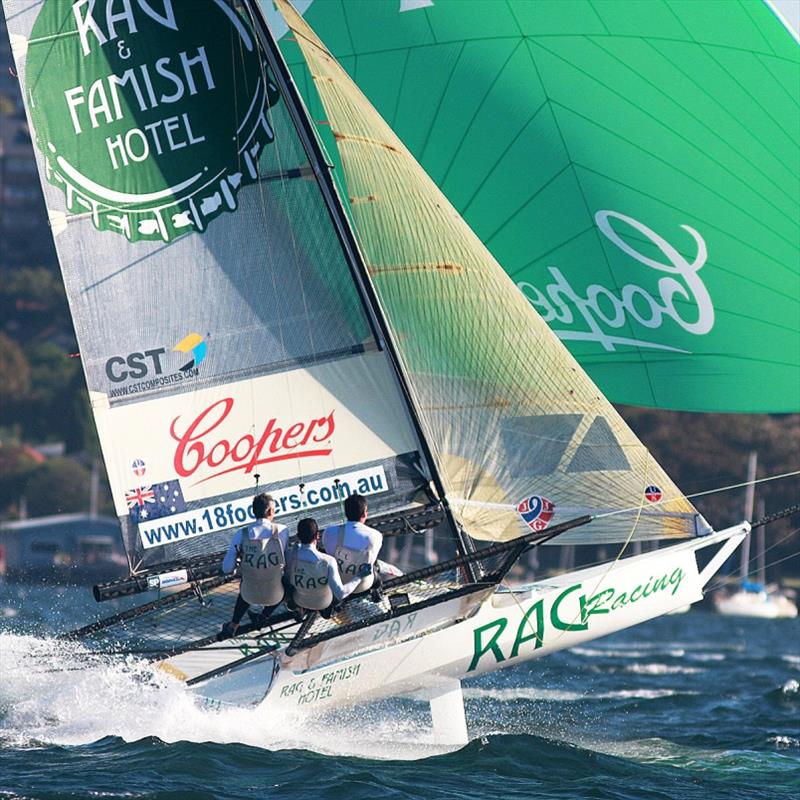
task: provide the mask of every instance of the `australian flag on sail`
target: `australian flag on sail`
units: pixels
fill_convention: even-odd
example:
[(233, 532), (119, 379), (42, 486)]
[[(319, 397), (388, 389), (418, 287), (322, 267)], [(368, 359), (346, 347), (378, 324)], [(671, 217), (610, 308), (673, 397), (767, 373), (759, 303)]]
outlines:
[(522, 518), (531, 530), (536, 532), (544, 530), (554, 515), (555, 511), (555, 505), (550, 501), (545, 498), (538, 496), (532, 496), (518, 503), (517, 510)]
[(185, 511), (186, 507), (179, 480), (170, 480), (147, 486), (139, 487), (126, 491), (125, 496), (126, 503), (130, 511), (131, 522), (137, 523), (168, 516)]

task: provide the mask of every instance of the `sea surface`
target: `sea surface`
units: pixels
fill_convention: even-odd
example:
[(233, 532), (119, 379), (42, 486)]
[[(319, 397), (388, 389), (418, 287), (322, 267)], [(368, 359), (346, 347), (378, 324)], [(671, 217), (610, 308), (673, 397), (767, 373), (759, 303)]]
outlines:
[(800, 620), (767, 621), (726, 618), (702, 610), (666, 617), (575, 649), (466, 682), (465, 695), (471, 742), (463, 748), (438, 748), (430, 732), (426, 705), (412, 701), (391, 701), (336, 715), (315, 724), (285, 726), (262, 716), (256, 708), (203, 709), (183, 686), (133, 659), (87, 664), (71, 647), (56, 641), (52, 633), (82, 624), (99, 613), (88, 589), (0, 584), (0, 798), (148, 798), (170, 800), (226, 798), (365, 799), (609, 798), (623, 800), (800, 798)]

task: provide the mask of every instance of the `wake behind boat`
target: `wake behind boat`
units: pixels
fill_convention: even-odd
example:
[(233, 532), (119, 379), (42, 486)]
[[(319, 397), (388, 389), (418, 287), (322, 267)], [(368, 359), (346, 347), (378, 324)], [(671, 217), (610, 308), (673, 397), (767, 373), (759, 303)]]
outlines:
[[(230, 0), (191, 4), (82, 4), (3, 0), (38, 151), (38, 162), (131, 575), (95, 589), (97, 600), (158, 591), (156, 599), (69, 634), (105, 652), (146, 655), (210, 700), (315, 711), (399, 694), (422, 693), (431, 703), (434, 725), (445, 738), (462, 741), (466, 733), (459, 679), (588, 641), (701, 599), (703, 587), (749, 530), (748, 522), (714, 534), (290, 5), (278, 1), (312, 74), (343, 164), (336, 177), (257, 4)], [(400, 538), (431, 530), (444, 549), (441, 562), (388, 581), (369, 597), (348, 599), (330, 619), (309, 612), (301, 622), (279, 612), (262, 628), (242, 626), (234, 638), (218, 641), (217, 632), (232, 610), (237, 579), (220, 571), (221, 556), (234, 532), (248, 522), (254, 480), (267, 486), (288, 529), (312, 514), (322, 526), (341, 519), (340, 503), (353, 491), (368, 496), (377, 528)], [(557, 543), (629, 543), (649, 540), (686, 540), (666, 548), (509, 590), (501, 584), (529, 547)]]

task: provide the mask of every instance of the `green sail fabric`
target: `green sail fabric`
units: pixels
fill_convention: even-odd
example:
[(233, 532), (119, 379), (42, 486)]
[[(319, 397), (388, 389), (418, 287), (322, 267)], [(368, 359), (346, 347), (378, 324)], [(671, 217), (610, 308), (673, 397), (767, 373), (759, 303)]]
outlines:
[(572, 518), (587, 512), (623, 511), (590, 524), (591, 531), (574, 534), (579, 540), (607, 541), (688, 536), (697, 533), (697, 514), (509, 278), (306, 24), (284, 0), (278, 6), (295, 35), (322, 99), (343, 166), (357, 237), (405, 371), (419, 416), (454, 512), (469, 534), (480, 539), (510, 539), (539, 524)]
[[(555, 2), (544, 0), (385, 0), (302, 1), (297, 6), (379, 112), (605, 394), (614, 402), (696, 411), (781, 412), (800, 411), (800, 251), (800, 48), (769, 6), (759, 0), (618, 0)], [(282, 44), (316, 119), (324, 121), (292, 42)]]

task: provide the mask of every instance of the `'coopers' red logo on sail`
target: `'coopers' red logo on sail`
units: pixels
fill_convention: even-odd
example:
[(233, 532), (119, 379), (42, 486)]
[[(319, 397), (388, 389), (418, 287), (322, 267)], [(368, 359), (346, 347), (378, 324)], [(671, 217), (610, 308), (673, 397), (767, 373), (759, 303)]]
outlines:
[(215, 470), (195, 483), (200, 483), (223, 474), (240, 471), (250, 474), (257, 466), (278, 461), (328, 455), (332, 452), (330, 441), (335, 429), (334, 410), (326, 416), (284, 425), (275, 418), (268, 419), (259, 437), (249, 434), (231, 437), (221, 429), (234, 406), (234, 399), (229, 397), (219, 400), (201, 412), (184, 428), (180, 415), (173, 420), (170, 427), (170, 434), (177, 442), (173, 461), (176, 472), (182, 477), (190, 477), (203, 467)]

